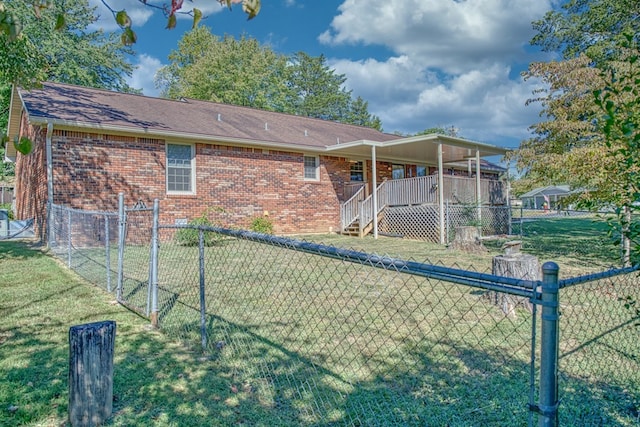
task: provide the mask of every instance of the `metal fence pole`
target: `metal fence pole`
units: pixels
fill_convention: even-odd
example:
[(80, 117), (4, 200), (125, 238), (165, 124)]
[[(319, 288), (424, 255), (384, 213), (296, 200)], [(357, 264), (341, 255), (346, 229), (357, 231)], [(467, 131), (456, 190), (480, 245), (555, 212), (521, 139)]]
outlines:
[(71, 268), (72, 264), (72, 257), (71, 253), (72, 243), (72, 214), (71, 209), (68, 209), (68, 219), (67, 223), (68, 229), (67, 231), (68, 235), (68, 240), (67, 244), (68, 248), (68, 268), (72, 269)]
[(541, 324), (541, 349), (538, 418), (538, 426), (543, 427), (554, 427), (558, 425), (558, 358), (559, 336), (559, 289), (558, 280), (559, 266), (553, 262), (547, 262), (542, 267), (543, 274), (541, 303), (542, 307)]
[(158, 249), (159, 245), (158, 240), (159, 214), (159, 200), (154, 198), (153, 211), (152, 243), (151, 256), (151, 272), (150, 283), (152, 291), (150, 319), (153, 327), (157, 328), (159, 319), (158, 318)]
[(204, 231), (199, 228), (199, 267), (200, 301), (200, 318), (201, 342), (203, 351), (205, 351), (207, 347), (206, 322), (205, 278), (204, 245)]
[(124, 204), (124, 194), (119, 192), (118, 199), (118, 273), (116, 297), (118, 301), (122, 301), (123, 277), (123, 271), (124, 249), (126, 237), (126, 214)]
[(445, 218), (446, 228), (446, 232), (445, 243), (447, 244), (449, 243), (450, 235), (450, 212), (449, 199), (446, 200)]
[(111, 293), (111, 277), (110, 254), (110, 246), (109, 223), (109, 217), (105, 213), (104, 217), (105, 225), (105, 258), (107, 278), (107, 291)]

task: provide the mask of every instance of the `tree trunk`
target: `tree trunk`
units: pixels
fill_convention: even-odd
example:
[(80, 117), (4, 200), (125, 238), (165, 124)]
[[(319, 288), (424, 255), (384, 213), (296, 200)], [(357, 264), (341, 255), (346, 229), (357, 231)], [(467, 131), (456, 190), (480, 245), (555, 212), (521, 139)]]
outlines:
[[(540, 276), (538, 259), (531, 255), (519, 253), (514, 253), (507, 255), (499, 255), (494, 257), (492, 263), (492, 274), (500, 276), (533, 281), (538, 280)], [(532, 303), (526, 298), (495, 291), (490, 291), (486, 294), (492, 304), (499, 306), (504, 314), (515, 319), (516, 315), (515, 310), (517, 306), (521, 306), (532, 313)]]
[(111, 415), (113, 406), (113, 361), (116, 325), (114, 321), (105, 321), (71, 327), (69, 332), (70, 350), (69, 375), (69, 421), (72, 427), (102, 425)]
[(449, 249), (460, 250), (466, 252), (478, 253), (487, 251), (481, 241), (479, 228), (475, 226), (461, 226), (455, 228), (455, 236), (453, 242), (449, 245)]

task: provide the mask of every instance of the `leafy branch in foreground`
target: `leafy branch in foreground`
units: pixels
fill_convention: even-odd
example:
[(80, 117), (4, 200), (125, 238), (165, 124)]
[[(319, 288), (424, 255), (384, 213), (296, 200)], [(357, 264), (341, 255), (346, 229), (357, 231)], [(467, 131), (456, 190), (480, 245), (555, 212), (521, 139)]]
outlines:
[[(186, 11), (182, 11), (184, 0), (173, 0), (169, 3), (158, 5), (151, 3), (146, 0), (137, 0), (144, 6), (161, 10), (167, 19), (166, 29), (174, 29), (177, 24), (177, 13), (193, 16), (192, 28), (196, 27), (203, 17), (202, 11), (196, 7)], [(110, 6), (111, 0), (101, 0), (102, 4), (112, 13), (117, 24), (122, 29), (121, 42), (127, 47), (137, 42), (137, 36), (131, 27), (133, 22), (125, 9), (117, 10)], [(4, 2), (0, 1), (0, 34), (5, 34), (12, 42), (20, 36), (22, 26), (17, 16), (5, 7)], [(248, 15), (248, 19), (252, 19), (259, 14), (261, 6), (261, 0), (211, 0), (231, 8), (233, 4), (241, 4), (244, 12)], [(43, 10), (50, 8), (52, 4), (52, 0), (23, 0), (28, 4), (32, 6), (35, 16), (40, 18)], [(59, 12), (56, 17), (54, 30), (62, 30), (66, 25), (67, 15)]]

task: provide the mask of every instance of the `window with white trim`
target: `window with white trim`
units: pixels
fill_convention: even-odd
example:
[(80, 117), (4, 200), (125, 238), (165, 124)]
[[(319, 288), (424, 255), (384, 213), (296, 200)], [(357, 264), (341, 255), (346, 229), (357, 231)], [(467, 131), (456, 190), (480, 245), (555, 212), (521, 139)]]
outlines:
[(166, 144), (166, 183), (167, 193), (188, 194), (195, 194), (195, 166), (194, 145), (174, 144)]
[(354, 161), (350, 163), (350, 181), (355, 182), (363, 182), (364, 180), (364, 168), (363, 161)]
[(402, 164), (392, 164), (392, 179), (401, 179), (405, 178), (405, 166)]
[(318, 156), (308, 156), (303, 156), (304, 166), (304, 180), (312, 180), (317, 181), (320, 179), (319, 168), (319, 160)]

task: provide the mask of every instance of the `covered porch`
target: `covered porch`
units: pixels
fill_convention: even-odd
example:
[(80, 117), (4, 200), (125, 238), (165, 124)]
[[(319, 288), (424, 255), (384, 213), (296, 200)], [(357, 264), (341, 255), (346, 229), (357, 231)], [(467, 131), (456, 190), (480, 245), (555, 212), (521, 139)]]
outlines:
[[(357, 166), (352, 171), (352, 181), (346, 184), (340, 210), (341, 233), (362, 236), (372, 233), (375, 239), (380, 234), (379, 225), (385, 217), (385, 211), (401, 207), (406, 211), (412, 207), (429, 207), (431, 221), (420, 220), (421, 226), (434, 228), (437, 241), (444, 245), (448, 218), (444, 209), (450, 204), (463, 206), (469, 221), (482, 222), (483, 207), (506, 206), (508, 199), (508, 188), (499, 178), (500, 171), (489, 167), (483, 157), (503, 155), (508, 151), (503, 148), (449, 136), (430, 134), (384, 142), (370, 141), (358, 141), (327, 147), (327, 151), (349, 158)], [(415, 213), (407, 213), (409, 218)]]

